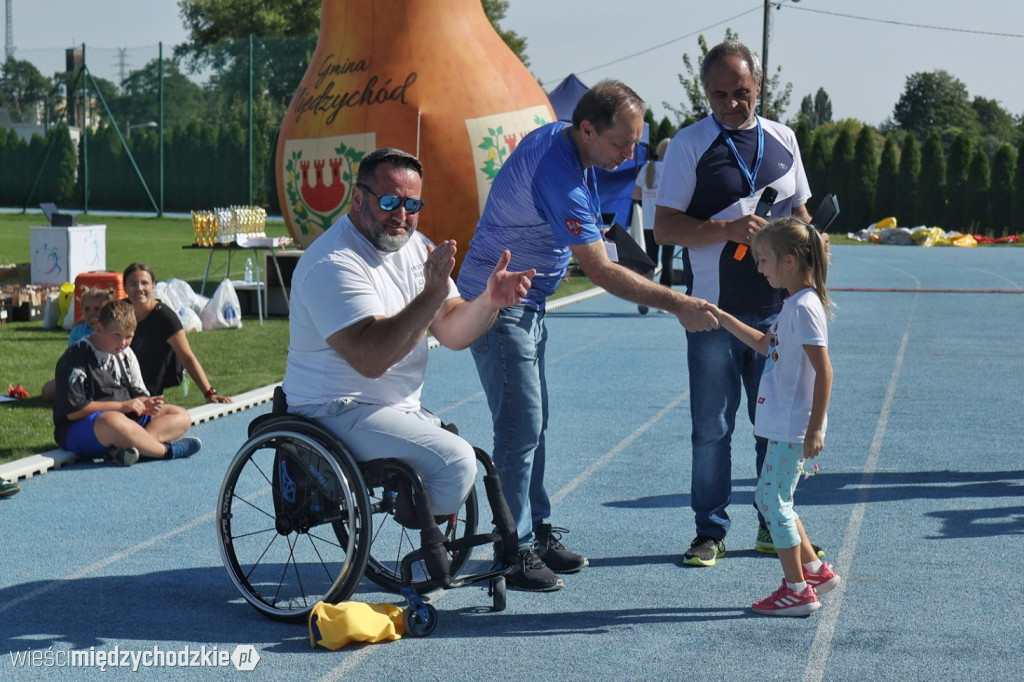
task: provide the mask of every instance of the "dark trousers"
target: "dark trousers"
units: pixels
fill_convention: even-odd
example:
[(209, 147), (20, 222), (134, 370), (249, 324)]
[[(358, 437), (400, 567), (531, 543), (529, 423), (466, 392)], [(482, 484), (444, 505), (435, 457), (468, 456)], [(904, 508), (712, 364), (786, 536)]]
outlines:
[(659, 245), (655, 242), (653, 229), (649, 230), (645, 229), (644, 234), (646, 253), (651, 260), (657, 263), (659, 258), (659, 248), (661, 253), (661, 262), (662, 268), (659, 280), (659, 283), (666, 286), (672, 286), (673, 282), (673, 265), (675, 245)]

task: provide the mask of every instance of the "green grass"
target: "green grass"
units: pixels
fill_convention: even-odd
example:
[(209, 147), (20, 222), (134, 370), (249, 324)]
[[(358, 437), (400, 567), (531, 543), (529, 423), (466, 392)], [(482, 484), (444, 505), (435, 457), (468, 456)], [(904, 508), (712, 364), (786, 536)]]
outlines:
[[(0, 324), (0, 390), (5, 392), (8, 384), (23, 384), (31, 397), (20, 401), (0, 403), (0, 462), (53, 449), (51, 408), (38, 397), (42, 385), (53, 376), (56, 361), (67, 347), (67, 332), (61, 329), (45, 330), (38, 321)], [(223, 394), (232, 395), (280, 381), (284, 373), (288, 341), (287, 319), (270, 318), (261, 327), (255, 317), (247, 317), (241, 329), (209, 331), (189, 334), (190, 343), (214, 386)], [(203, 250), (183, 250), (181, 246), (194, 241), (190, 219), (88, 216), (79, 218), (79, 224), (106, 224), (106, 270), (121, 271), (132, 261), (146, 262), (160, 281), (173, 277), (188, 281), (198, 292), (210, 252)], [(30, 263), (30, 226), (46, 224), (42, 215), (0, 214), (0, 265)], [(193, 384), (188, 396), (183, 396), (181, 386), (165, 391), (166, 401), (189, 408), (206, 402)], [(572, 275), (555, 295), (564, 296), (592, 286), (584, 275)], [(214, 257), (210, 278), (214, 283), (224, 277), (225, 255), (218, 253)], [(240, 280), (244, 260), (236, 254), (232, 261), (232, 277)], [(268, 225), (269, 236), (287, 235), (283, 222)], [(206, 294), (211, 294), (213, 286), (207, 285)]]
[[(44, 382), (53, 376), (55, 363), (67, 346), (67, 332), (61, 329), (46, 330), (37, 321), (0, 324), (0, 390), (6, 391), (8, 384), (23, 384), (32, 398), (0, 404), (0, 462), (55, 448), (50, 405), (37, 397)], [(256, 319), (247, 317), (241, 329), (209, 331), (189, 334), (189, 341), (212, 383), (223, 394), (232, 395), (282, 380), (288, 339), (287, 319), (270, 318), (261, 327)], [(198, 292), (210, 252), (203, 250), (182, 250), (181, 246), (193, 242), (192, 222), (187, 219), (87, 216), (78, 218), (80, 224), (106, 224), (106, 262), (108, 270), (120, 271), (134, 260), (151, 265), (159, 281), (172, 277), (187, 280)], [(30, 263), (30, 227), (46, 223), (41, 215), (2, 214), (0, 218), (0, 264)], [(205, 403), (204, 397), (192, 383), (188, 397), (184, 396), (182, 387), (169, 388), (164, 395), (169, 402), (189, 407)], [(210, 280), (214, 283), (225, 276), (225, 255), (214, 254)], [(244, 259), (235, 254), (232, 260), (232, 277), (240, 280)], [(267, 227), (270, 237), (288, 234), (283, 223), (272, 223)], [(205, 294), (211, 295), (213, 287), (208, 283)]]

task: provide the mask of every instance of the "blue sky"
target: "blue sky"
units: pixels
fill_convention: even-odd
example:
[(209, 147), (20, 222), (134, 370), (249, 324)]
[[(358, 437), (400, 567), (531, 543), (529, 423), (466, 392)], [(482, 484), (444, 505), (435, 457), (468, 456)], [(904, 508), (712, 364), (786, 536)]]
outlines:
[[(782, 0), (780, 9), (772, 10), (773, 28), (769, 52), (769, 70), (781, 64), (783, 80), (793, 82), (793, 99), (786, 116), (794, 115), (803, 96), (824, 87), (831, 97), (835, 118), (853, 117), (875, 125), (890, 115), (910, 73), (943, 68), (964, 82), (970, 95), (996, 99), (1014, 115), (1024, 114), (1024, 87), (1020, 87), (1020, 57), (1024, 50), (1024, 3), (995, 0), (956, 1), (952, 0)], [(683, 71), (682, 53), (697, 54), (697, 35), (703, 33), (711, 44), (720, 41), (727, 25), (756, 50), (761, 51), (763, 4), (760, 0), (635, 0), (626, 3), (619, 0), (511, 0), (504, 26), (526, 37), (532, 73), (551, 91), (566, 74), (574, 72), (588, 85), (606, 76), (622, 79), (644, 96), (659, 117), (667, 113), (661, 102), (679, 103), (684, 97), (677, 75)], [(33, 61), (46, 76), (62, 67), (63, 47), (86, 42), (93, 73), (114, 79), (119, 62), (117, 48), (128, 48), (124, 57), (129, 68), (137, 68), (156, 56), (156, 45), (163, 41), (166, 54), (186, 37), (174, 0), (14, 0), (15, 57)]]

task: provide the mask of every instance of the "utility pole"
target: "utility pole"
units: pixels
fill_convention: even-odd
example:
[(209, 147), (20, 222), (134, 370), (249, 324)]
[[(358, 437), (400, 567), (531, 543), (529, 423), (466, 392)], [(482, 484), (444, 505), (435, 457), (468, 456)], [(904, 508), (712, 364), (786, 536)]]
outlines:
[(764, 0), (763, 27), (761, 64), (762, 68), (762, 80), (760, 94), (761, 98), (760, 103), (760, 115), (764, 118), (767, 114), (768, 78), (768, 50), (770, 39), (770, 18), (771, 0)]
[(13, 0), (6, 0), (6, 36), (5, 49), (6, 61), (10, 61), (14, 56), (15, 50), (12, 17), (13, 19)]
[[(768, 53), (771, 31), (770, 22), (771, 20), (770, 11), (773, 0), (769, 0), (764, 0), (763, 29), (763, 39), (761, 59), (762, 73), (761, 95), (760, 108), (759, 114), (764, 118), (767, 114), (768, 84), (769, 79), (768, 58)], [(774, 0), (777, 7), (782, 7), (782, 0)], [(796, 3), (801, 0), (789, 0)]]

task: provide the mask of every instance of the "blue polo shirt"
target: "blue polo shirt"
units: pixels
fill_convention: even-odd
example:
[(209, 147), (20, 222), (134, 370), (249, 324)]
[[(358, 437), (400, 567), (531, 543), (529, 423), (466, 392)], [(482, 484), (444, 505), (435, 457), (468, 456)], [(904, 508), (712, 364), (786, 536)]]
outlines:
[(584, 168), (569, 134), (570, 123), (556, 122), (537, 128), (521, 141), (496, 175), (484, 209), (459, 272), (457, 283), (460, 295), (467, 300), (475, 299), (485, 290), (487, 281), (502, 252), (507, 249), (512, 253), (509, 271), (537, 270), (532, 286), (524, 300), (524, 305), (539, 310), (544, 308), (546, 298), (555, 291), (564, 277), (571, 257), (570, 245), (581, 245), (600, 240), (600, 206), (593, 168)]

